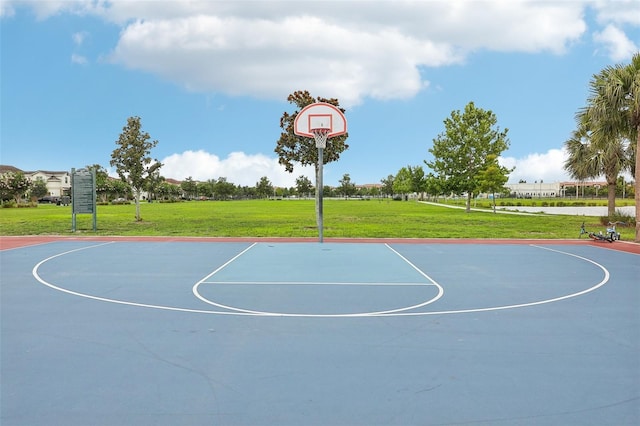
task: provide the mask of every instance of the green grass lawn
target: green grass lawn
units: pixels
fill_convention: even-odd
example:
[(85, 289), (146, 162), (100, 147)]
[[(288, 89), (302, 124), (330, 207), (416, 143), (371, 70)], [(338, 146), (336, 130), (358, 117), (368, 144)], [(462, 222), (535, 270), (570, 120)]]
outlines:
[[(584, 220), (587, 230), (604, 230), (597, 217), (572, 216), (495, 214), (490, 211), (467, 213), (463, 210), (424, 204), (412, 201), (370, 200), (340, 200), (326, 199), (324, 203), (324, 237), (371, 238), (379, 237), (393, 238), (578, 238), (580, 226)], [(229, 202), (207, 201), (195, 201), (176, 203), (141, 203), (142, 222), (135, 222), (135, 205), (98, 205), (97, 210), (97, 232), (92, 231), (92, 218), (90, 214), (77, 215), (77, 234), (133, 236), (197, 236), (220, 237), (317, 237), (314, 200), (254, 200)], [(71, 235), (71, 206), (40, 205), (35, 208), (0, 208), (0, 235)], [(633, 228), (620, 228), (623, 239), (633, 239)]]

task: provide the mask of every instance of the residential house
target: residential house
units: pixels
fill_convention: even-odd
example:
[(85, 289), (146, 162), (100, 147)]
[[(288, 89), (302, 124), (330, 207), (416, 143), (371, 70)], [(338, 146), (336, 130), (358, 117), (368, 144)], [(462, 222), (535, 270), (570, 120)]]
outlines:
[(64, 195), (69, 195), (71, 187), (71, 176), (69, 171), (47, 171), (43, 170), (31, 171), (24, 171), (13, 166), (4, 165), (0, 165), (0, 174), (21, 172), (27, 178), (34, 182), (40, 177), (45, 183), (48, 191), (48, 195), (54, 197), (60, 197)]

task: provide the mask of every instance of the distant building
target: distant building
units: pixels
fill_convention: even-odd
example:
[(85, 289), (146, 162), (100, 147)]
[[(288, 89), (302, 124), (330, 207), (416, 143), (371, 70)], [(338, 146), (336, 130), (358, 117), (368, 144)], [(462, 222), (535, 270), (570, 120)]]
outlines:
[(0, 165), (0, 175), (7, 173), (23, 173), (26, 178), (33, 182), (40, 178), (45, 182), (49, 196), (56, 197), (60, 197), (64, 195), (69, 195), (71, 187), (71, 181), (70, 172), (66, 171), (47, 171), (43, 170), (33, 171), (24, 171), (12, 166), (4, 165)]
[(606, 182), (561, 182), (545, 183), (543, 181), (530, 183), (525, 182), (505, 185), (509, 189), (511, 197), (522, 198), (542, 198), (565, 197), (566, 193), (569, 188), (577, 188), (571, 193), (580, 195), (580, 188), (584, 189), (588, 187), (598, 188), (606, 188), (607, 186)]

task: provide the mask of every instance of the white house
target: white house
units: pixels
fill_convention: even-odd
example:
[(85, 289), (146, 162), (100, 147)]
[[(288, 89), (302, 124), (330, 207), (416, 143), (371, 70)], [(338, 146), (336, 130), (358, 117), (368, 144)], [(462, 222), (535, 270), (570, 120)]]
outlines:
[(58, 197), (69, 194), (71, 187), (71, 179), (70, 172), (64, 171), (46, 171), (42, 170), (34, 171), (24, 171), (12, 166), (0, 165), (0, 174), (21, 172), (27, 178), (34, 183), (39, 178), (45, 182), (49, 196)]
[(68, 195), (71, 187), (71, 180), (70, 173), (65, 171), (43, 171), (39, 170), (34, 172), (23, 172), (33, 183), (40, 177), (46, 184), (49, 196), (60, 197), (63, 195)]

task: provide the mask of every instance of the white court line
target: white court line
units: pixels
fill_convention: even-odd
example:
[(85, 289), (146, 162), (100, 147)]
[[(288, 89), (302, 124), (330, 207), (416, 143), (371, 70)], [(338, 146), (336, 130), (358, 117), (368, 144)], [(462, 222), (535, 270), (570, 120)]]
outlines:
[(599, 268), (604, 272), (604, 278), (596, 285), (581, 291), (574, 293), (554, 298), (533, 302), (493, 307), (480, 308), (476, 308), (457, 310), (414, 313), (403, 312), (394, 315), (398, 316), (437, 315), (451, 314), (484, 312), (513, 309), (535, 306), (561, 301), (583, 295), (593, 291), (601, 287), (609, 281), (610, 275), (609, 271), (602, 265), (590, 259), (574, 254), (546, 247), (530, 244), (533, 247), (558, 253), (577, 258), (593, 264)]
[(229, 281), (203, 281), (202, 284), (231, 285), (302, 285), (300, 286), (309, 285), (314, 285), (329, 286), (333, 285), (338, 286), (396, 286), (400, 287), (405, 286), (411, 287), (412, 286), (416, 286), (435, 285), (431, 283), (417, 282), (396, 282), (398, 283), (390, 282), (340, 282), (304, 281)]
[[(427, 305), (433, 303), (441, 298), (444, 293), (444, 288), (387, 244), (384, 245), (401, 258), (421, 275), (427, 279), (430, 283), (406, 283), (406, 285), (416, 286), (416, 285), (437, 287), (438, 291), (437, 296), (417, 304), (394, 309), (380, 311), (333, 314), (318, 314), (300, 313), (302, 314), (251, 310), (222, 304), (206, 298), (200, 294), (199, 290), (200, 284), (217, 284), (221, 283), (232, 284), (239, 284), (239, 282), (223, 282), (207, 281), (213, 276), (234, 260), (244, 254), (248, 249), (244, 251), (216, 270), (195, 284), (192, 289), (195, 296), (202, 301), (217, 307), (243, 313), (257, 315), (287, 317), (321, 317), (325, 318), (354, 317), (385, 315), (416, 309)], [(273, 285), (342, 285), (379, 286), (383, 285), (388, 286), (403, 284), (391, 283), (341, 283), (331, 282), (327, 283), (315, 282), (269, 282)], [(252, 281), (251, 284), (264, 286), (265, 282)]]
[[(335, 318), (344, 317), (411, 316), (443, 315), (447, 314), (470, 313), (494, 311), (528, 307), (557, 302), (589, 293), (601, 287), (609, 281), (611, 273), (602, 265), (585, 257), (551, 248), (531, 244), (530, 246), (544, 250), (550, 251), (577, 258), (592, 264), (604, 271), (604, 278), (597, 284), (584, 290), (563, 296), (534, 302), (501, 306), (494, 307), (476, 308), (457, 310), (422, 312), (392, 312), (376, 314), (372, 313), (352, 314), (320, 315), (296, 314), (270, 314), (233, 311), (219, 311), (183, 308), (160, 305), (154, 305), (100, 297), (65, 289), (48, 282), (39, 275), (38, 269), (48, 261), (71, 253), (115, 243), (113, 241), (67, 251), (51, 256), (37, 263), (32, 270), (32, 274), (38, 282), (52, 289), (72, 295), (94, 300), (124, 305), (171, 311), (194, 313), (240, 316), (274, 316), (297, 317), (331, 317)], [(200, 283), (212, 276), (252, 247), (252, 245), (207, 276)], [(429, 277), (411, 263), (406, 261), (424, 276)], [(443, 290), (436, 282), (428, 278), (432, 282), (440, 288), (442, 294)]]
[(115, 243), (113, 241), (80, 248), (56, 254), (45, 259), (37, 263), (32, 270), (32, 275), (42, 284), (55, 290), (65, 293), (89, 299), (117, 304), (163, 310), (196, 313), (214, 314), (223, 315), (251, 315), (235, 312), (215, 311), (173, 307), (160, 305), (154, 305), (120, 300), (101, 297), (73, 291), (52, 284), (40, 277), (38, 270), (44, 263), (55, 258), (75, 252)]
[(387, 244), (385, 243), (386, 247), (397, 255), (414, 269), (420, 274), (435, 285), (439, 287), (440, 287), (438, 283), (425, 273), (419, 268), (394, 249)]
[(209, 274), (193, 286), (195, 287), (201, 283), (206, 282), (206, 280), (219, 272), (225, 268), (259, 243), (255, 242), (254, 243), (245, 249), (229, 260)]

